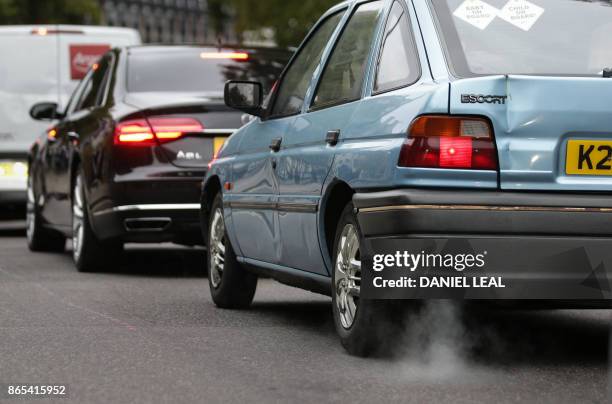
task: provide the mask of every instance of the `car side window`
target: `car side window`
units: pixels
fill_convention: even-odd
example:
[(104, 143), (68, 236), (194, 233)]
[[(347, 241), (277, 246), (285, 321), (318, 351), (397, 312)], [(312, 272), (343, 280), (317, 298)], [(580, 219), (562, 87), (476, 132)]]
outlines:
[(68, 116), (74, 112), (75, 112), (77, 106), (81, 98), (81, 94), (83, 93), (84, 84), (90, 80), (91, 72), (85, 76), (79, 83), (73, 93), (66, 107), (65, 112), (65, 116)]
[(83, 86), (83, 91), (76, 109), (78, 111), (98, 106), (98, 102), (100, 98), (100, 94), (104, 91), (105, 87), (104, 84), (106, 73), (109, 67), (110, 57), (106, 56), (93, 66), (92, 67), (93, 72)]
[(369, 57), (374, 36), (383, 6), (383, 2), (379, 0), (360, 5), (355, 11), (339, 39), (331, 55), (320, 80), (316, 94), (311, 107), (315, 109), (357, 100), (361, 97)]
[(374, 87), (374, 92), (382, 92), (410, 85), (417, 81), (420, 76), (421, 72), (412, 30), (408, 14), (404, 8), (399, 2), (395, 1), (393, 4), (386, 23), (383, 40), (381, 53), (379, 59)]
[(324, 50), (330, 38), (341, 19), (345, 11), (340, 11), (324, 20), (300, 51), (285, 73), (280, 84), (275, 102), (271, 112), (272, 117), (278, 117), (296, 114), (301, 111), (307, 91), (316, 68), (319, 64)]

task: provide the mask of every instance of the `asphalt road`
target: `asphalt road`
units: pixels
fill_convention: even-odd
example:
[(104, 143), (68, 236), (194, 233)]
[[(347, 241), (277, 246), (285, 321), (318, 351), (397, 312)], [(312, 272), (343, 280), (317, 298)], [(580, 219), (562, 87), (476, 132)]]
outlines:
[(459, 311), (451, 303), (437, 302), (411, 321), (412, 326), (401, 339), (394, 342), (398, 352), (390, 358), (358, 359), (345, 354), (333, 331), (330, 302), (327, 298), (294, 289), (266, 280), (261, 282), (251, 311), (226, 311), (216, 309), (210, 299), (205, 278), (193, 272), (202, 264), (202, 252), (161, 246), (129, 248), (123, 266), (95, 274), (77, 274), (68, 254), (29, 254), (21, 231), (0, 231), (0, 384), (68, 384), (69, 398), (57, 402), (102, 403), (200, 402), (213, 403), (262, 402), (413, 402), (417, 403), (532, 402), (556, 403), (608, 402), (608, 359), (610, 311), (506, 311), (475, 308)]

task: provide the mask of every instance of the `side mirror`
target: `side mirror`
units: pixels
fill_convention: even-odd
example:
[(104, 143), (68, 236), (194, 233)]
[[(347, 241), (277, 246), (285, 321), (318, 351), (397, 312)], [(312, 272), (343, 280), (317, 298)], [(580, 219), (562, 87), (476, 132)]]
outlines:
[(33, 119), (38, 120), (45, 121), (49, 121), (62, 118), (62, 114), (58, 110), (58, 104), (53, 102), (42, 102), (34, 105), (30, 110), (30, 115)]
[(226, 83), (224, 95), (225, 103), (228, 107), (242, 111), (255, 116), (262, 117), (264, 110), (262, 109), (263, 97), (263, 91), (261, 83), (257, 82), (243, 81), (230, 81)]

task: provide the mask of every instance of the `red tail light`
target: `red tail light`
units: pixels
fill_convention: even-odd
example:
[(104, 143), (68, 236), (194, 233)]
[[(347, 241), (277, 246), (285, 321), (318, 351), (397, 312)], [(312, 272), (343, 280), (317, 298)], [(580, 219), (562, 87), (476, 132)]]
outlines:
[(202, 52), (199, 56), (203, 59), (225, 59), (238, 60), (245, 61), (249, 59), (249, 54), (245, 52)]
[(408, 138), (402, 146), (398, 166), (405, 167), (487, 170), (498, 170), (497, 154), (492, 127), (487, 119), (472, 117), (441, 116), (423, 116), (416, 119), (410, 127)]
[(148, 146), (157, 144), (157, 142), (164, 143), (176, 140), (189, 133), (197, 133), (202, 132), (204, 128), (200, 122), (192, 118), (176, 118), (154, 117), (147, 119), (141, 119), (124, 121), (116, 125), (115, 132), (115, 145), (122, 145)]
[(115, 132), (115, 145), (155, 145), (155, 136), (148, 122), (144, 119), (140, 119), (138, 120), (131, 120), (122, 122), (116, 125)]

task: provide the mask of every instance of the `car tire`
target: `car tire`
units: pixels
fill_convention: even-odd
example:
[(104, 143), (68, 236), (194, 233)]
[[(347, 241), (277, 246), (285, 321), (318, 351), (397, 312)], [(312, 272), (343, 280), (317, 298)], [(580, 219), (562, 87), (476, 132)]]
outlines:
[(213, 302), (217, 307), (227, 309), (242, 309), (247, 308), (251, 305), (256, 291), (258, 279), (256, 275), (247, 271), (237, 260), (234, 250), (227, 236), (223, 211), (222, 196), (219, 192), (214, 199), (209, 214), (207, 238), (207, 260), (209, 285)]
[(79, 272), (91, 272), (98, 271), (113, 265), (114, 261), (122, 252), (123, 248), (123, 244), (118, 241), (109, 241), (103, 242), (98, 239), (91, 226), (89, 218), (88, 206), (82, 180), (82, 174), (78, 173), (74, 181), (72, 199), (72, 223), (73, 259), (76, 267)]
[(332, 300), (334, 324), (343, 346), (350, 355), (365, 357), (379, 353), (383, 354), (387, 352), (394, 339), (398, 335), (402, 325), (402, 311), (401, 304), (393, 301), (359, 299), (361, 283), (361, 265), (360, 246), (362, 242), (362, 238), (352, 203), (349, 203), (343, 211), (339, 220), (334, 241), (332, 281)]
[(39, 208), (36, 195), (33, 176), (29, 176), (27, 184), (27, 199), (26, 206), (27, 210), (26, 217), (26, 233), (28, 248), (34, 252), (63, 252), (65, 249), (66, 237), (58, 232), (44, 227)]

